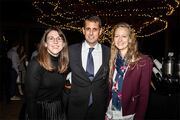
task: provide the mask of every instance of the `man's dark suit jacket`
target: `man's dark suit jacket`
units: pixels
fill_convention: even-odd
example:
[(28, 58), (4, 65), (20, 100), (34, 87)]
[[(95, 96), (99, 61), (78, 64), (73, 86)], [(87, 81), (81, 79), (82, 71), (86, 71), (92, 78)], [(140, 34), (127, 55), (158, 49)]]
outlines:
[(89, 79), (82, 65), (81, 52), (82, 47), (82, 43), (78, 43), (78, 44), (71, 45), (69, 48), (70, 66), (72, 74), (72, 84), (70, 97), (69, 101), (68, 112), (68, 116), (69, 120), (84, 120), (88, 109), (88, 105), (90, 93), (92, 92), (93, 98), (93, 110), (97, 116), (97, 120), (101, 120), (104, 119), (105, 114), (107, 106), (108, 100), (107, 101), (108, 95), (108, 81), (109, 67), (109, 63), (110, 51), (108, 47), (104, 45), (100, 45), (102, 46), (102, 64), (95, 76), (92, 82)]

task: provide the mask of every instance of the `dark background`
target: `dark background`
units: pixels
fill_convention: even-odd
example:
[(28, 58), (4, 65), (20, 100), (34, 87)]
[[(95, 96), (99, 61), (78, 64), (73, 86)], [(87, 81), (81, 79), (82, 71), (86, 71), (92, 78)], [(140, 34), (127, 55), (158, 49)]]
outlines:
[[(48, 27), (37, 22), (36, 23), (36, 19), (32, 16), (35, 16), (34, 9), (32, 5), (32, 1), (28, 0), (0, 0), (0, 36), (1, 42), (3, 38), (2, 38), (4, 35), (8, 43), (7, 49), (9, 49), (9, 47), (12, 42), (12, 41), (17, 40), (21, 41), (22, 44), (25, 45), (26, 51), (29, 57), (35, 48), (34, 45), (34, 43), (40, 41), (42, 36), (44, 32)], [(77, 31), (73, 31), (63, 30), (67, 38), (69, 44), (71, 44), (82, 41), (84, 39), (82, 34), (81, 33)]]
[[(20, 40), (25, 45), (28, 55), (29, 53), (30, 55), (34, 48), (33, 47), (33, 43), (40, 40), (44, 30), (48, 27), (36, 22), (36, 19), (32, 16), (35, 16), (34, 9), (32, 5), (31, 4), (31, 0), (1, 0), (0, 5), (0, 35), (2, 40), (2, 36), (6, 36), (4, 37), (10, 42), (16, 39)], [(169, 25), (167, 29), (161, 32), (156, 34), (149, 37), (139, 38), (139, 44), (140, 50), (144, 53), (146, 53), (154, 57), (159, 59), (164, 56), (166, 56), (169, 51), (173, 51), (177, 55), (180, 51), (179, 47), (180, 33), (180, 8), (177, 8), (175, 12), (170, 16), (167, 16), (166, 20), (167, 19), (169, 23)], [(84, 39), (82, 34), (80, 32), (76, 31), (71, 31), (63, 30), (68, 40), (69, 44), (71, 44), (82, 41)]]
[[(33, 43), (40, 41), (44, 31), (47, 27), (41, 24), (36, 22), (36, 19), (32, 16), (34, 16), (34, 9), (31, 4), (32, 4), (30, 0), (0, 0), (0, 44), (1, 56), (6, 53), (12, 41), (19, 40), (25, 45), (26, 51), (29, 57), (35, 48)], [(142, 52), (149, 55), (153, 58), (158, 59), (161, 63), (162, 58), (167, 56), (168, 52), (174, 52), (176, 57), (179, 55), (180, 47), (179, 40), (180, 42), (180, 6), (171, 16), (167, 16), (166, 20), (167, 19), (169, 24), (167, 29), (161, 32), (156, 34), (149, 37), (139, 38), (139, 47)], [(180, 105), (179, 100), (180, 102), (179, 94), (180, 92), (172, 93), (172, 89), (176, 88), (178, 84), (163, 84), (155, 80), (155, 84), (158, 90), (151, 89), (149, 104), (147, 112), (147, 118), (152, 118), (152, 120), (176, 120), (180, 119)], [(63, 30), (67, 38), (69, 44), (80, 42), (84, 39), (83, 35), (77, 31), (71, 31)], [(0, 64), (1, 74), (1, 84), (2, 82), (3, 71), (2, 67), (3, 63), (1, 60)], [(3, 40), (3, 36), (5, 36), (6, 41)]]

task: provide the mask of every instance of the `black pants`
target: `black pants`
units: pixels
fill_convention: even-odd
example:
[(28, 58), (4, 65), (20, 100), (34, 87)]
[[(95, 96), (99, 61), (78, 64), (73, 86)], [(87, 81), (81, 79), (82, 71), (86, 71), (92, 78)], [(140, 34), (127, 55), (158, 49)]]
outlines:
[(102, 116), (102, 115), (95, 114), (97, 113), (94, 111), (94, 107), (97, 107), (92, 105), (90, 106), (89, 107), (86, 114), (85, 119), (86, 120), (105, 120), (105, 115)]
[(9, 95), (9, 97), (15, 96), (16, 94), (17, 86), (16, 81), (18, 76), (17, 72), (13, 69), (11, 69), (10, 74), (10, 79), (8, 83), (9, 89), (8, 87), (9, 91), (8, 89)]

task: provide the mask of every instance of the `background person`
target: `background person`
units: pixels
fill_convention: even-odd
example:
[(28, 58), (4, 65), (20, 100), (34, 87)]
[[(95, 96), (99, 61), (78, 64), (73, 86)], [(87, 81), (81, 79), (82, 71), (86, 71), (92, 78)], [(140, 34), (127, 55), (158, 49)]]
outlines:
[(17, 52), (20, 60), (20, 63), (18, 67), (19, 71), (18, 79), (17, 81), (19, 93), (21, 95), (25, 94), (24, 93), (24, 81), (25, 77), (26, 69), (27, 56), (25, 52), (24, 46), (22, 45), (21, 45), (17, 48)]
[(31, 59), (34, 59), (32, 58), (38, 55), (38, 53), (39, 44), (41, 44), (39, 42), (35, 42), (34, 47), (35, 45), (35, 50), (33, 51), (31, 55)]
[(19, 70), (18, 68), (20, 64), (20, 60), (17, 52), (17, 48), (19, 47), (19, 41), (16, 40), (12, 42), (12, 46), (7, 53), (7, 55), (8, 59), (12, 62), (11, 63), (10, 78), (8, 84), (8, 96), (10, 97), (7, 97), (11, 100), (20, 100), (20, 97), (17, 96), (17, 79), (19, 74)]

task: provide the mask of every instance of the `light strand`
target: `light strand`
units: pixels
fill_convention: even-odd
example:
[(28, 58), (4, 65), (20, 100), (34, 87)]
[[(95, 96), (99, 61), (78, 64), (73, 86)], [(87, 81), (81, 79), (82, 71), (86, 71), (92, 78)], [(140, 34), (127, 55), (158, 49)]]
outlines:
[[(137, 37), (147, 37), (155, 34), (167, 29), (168, 25), (167, 17), (165, 16), (169, 16), (174, 13), (175, 9), (179, 7), (180, 1), (178, 0), (155, 0), (151, 1), (147, 0), (141, 1), (143, 0), (86, 0), (63, 0), (59, 1), (53, 0), (49, 0), (42, 2), (39, 0), (33, 0), (32, 4), (37, 12), (37, 20), (38, 22), (47, 26), (58, 26), (62, 29), (71, 30), (77, 30), (81, 32), (82, 23), (85, 18), (90, 15), (97, 15), (101, 17), (105, 24), (103, 28), (104, 31), (102, 37), (101, 36), (103, 42), (107, 41), (110, 42), (111, 32), (112, 26), (121, 21), (126, 21), (133, 26), (137, 33)], [(151, 31), (147, 30), (151, 28)]]

